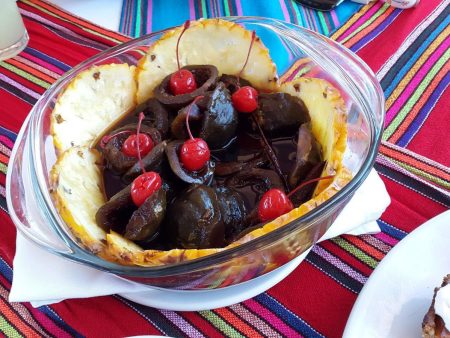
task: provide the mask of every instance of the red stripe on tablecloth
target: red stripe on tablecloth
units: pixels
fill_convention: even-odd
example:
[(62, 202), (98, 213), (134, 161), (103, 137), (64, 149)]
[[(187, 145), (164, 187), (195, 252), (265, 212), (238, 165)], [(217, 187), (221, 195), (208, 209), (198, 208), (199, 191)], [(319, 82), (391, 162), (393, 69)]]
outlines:
[(29, 48), (30, 47), (40, 51), (45, 54), (56, 56), (57, 59), (72, 67), (92, 56), (99, 53), (100, 51), (91, 47), (85, 46), (75, 43), (69, 41), (52, 32), (46, 32), (44, 36), (52, 36), (48, 39), (43, 38), (42, 28), (41, 24), (25, 17), (24, 21), (30, 36)]
[(10, 266), (12, 266), (15, 251), (16, 235), (16, 229), (9, 216), (6, 212), (0, 209), (0, 223), (2, 226), (2, 240), (0, 243), (0, 255), (6, 263)]
[(440, 2), (439, 0), (430, 0), (420, 2), (420, 7), (404, 10), (391, 24), (389, 28), (375, 38), (369, 43), (358, 51), (358, 55), (376, 72), (381, 68), (391, 55), (393, 55), (398, 48), (410, 33), (414, 30), (416, 26), (428, 16)]
[(96, 32), (107, 37), (120, 41), (126, 41), (129, 39), (121, 34), (103, 28), (79, 17), (77, 17), (62, 10), (59, 7), (44, 1), (34, 0), (33, 1), (23, 0), (22, 3), (28, 3), (29, 5), (47, 10), (58, 16), (62, 21), (67, 20), (71, 23), (71, 25), (76, 27), (79, 25)]
[[(11, 94), (2, 90), (0, 90), (1, 103), (0, 108), (0, 114), (2, 117), (2, 126), (12, 131), (17, 133), (20, 129), (23, 123), (24, 117), (27, 115), (31, 108), (29, 104), (21, 100), (19, 100)], [(9, 107), (14, 107), (14, 112), (11, 112)]]
[(388, 192), (391, 197), (391, 203), (381, 218), (390, 224), (394, 224), (399, 229), (409, 233), (427, 220), (445, 211), (445, 207), (414, 191), (385, 177), (382, 177)]
[(108, 297), (98, 297), (86, 299), (76, 299), (59, 303), (52, 306), (64, 320), (67, 324), (76, 329), (83, 335), (87, 337), (97, 337), (103, 334), (109, 337), (123, 337), (125, 332), (127, 336), (142, 335), (159, 335), (162, 333), (136, 312), (116, 298)]
[[(450, 88), (447, 88), (441, 98), (446, 98), (438, 101), (426, 121), (424, 125), (417, 133), (409, 144), (407, 148), (412, 151), (427, 157), (448, 167), (450, 167), (450, 157), (449, 153), (450, 145), (449, 129), (450, 123), (449, 100), (450, 96)], [(437, 148), (436, 144), (440, 144)]]
[[(278, 284), (269, 290), (268, 293), (297, 315), (299, 316), (318, 331), (327, 337), (338, 337), (342, 336), (343, 328), (342, 318), (349, 314), (354, 302), (356, 295), (344, 287), (337, 283), (307, 262), (303, 262), (300, 266), (289, 275), (283, 282)], [(325, 312), (322, 306), (327, 303)], [(330, 299), (334, 301), (330, 305)]]

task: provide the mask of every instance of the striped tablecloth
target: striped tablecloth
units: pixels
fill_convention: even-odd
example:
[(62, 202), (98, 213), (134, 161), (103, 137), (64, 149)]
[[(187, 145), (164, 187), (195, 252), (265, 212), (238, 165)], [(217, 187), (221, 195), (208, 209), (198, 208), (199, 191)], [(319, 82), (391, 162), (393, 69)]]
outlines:
[[(324, 12), (305, 7), (294, 0), (123, 0), (119, 30), (128, 36), (137, 37), (150, 32), (164, 29), (168, 27), (181, 25), (188, 19), (193, 20), (201, 18), (206, 18), (226, 16), (253, 16), (270, 17), (294, 23), (313, 30), (325, 35), (328, 35), (338, 27), (360, 8), (360, 4), (347, 0), (333, 10)], [(171, 15), (166, 15), (169, 10)]]
[(7, 299), (13, 273), (12, 264), (15, 248), (15, 229), (7, 213), (4, 196), (5, 172), (16, 135), (25, 117), (41, 94), (62, 74), (78, 63), (106, 48), (127, 40), (125, 36), (109, 31), (70, 15), (41, 0), (20, 0), (19, 5), (31, 38), (29, 45), (18, 57), (0, 63), (0, 208), (1, 237), (0, 242), (0, 330), (7, 336), (100, 336), (117, 337), (148, 334), (163, 334), (175, 337), (184, 336), (276, 336), (341, 337), (348, 316), (359, 292), (373, 270), (390, 249), (420, 224), (450, 207), (450, 138), (449, 89), (449, 0), (423, 0), (418, 8), (402, 11), (377, 2), (364, 6), (331, 36), (362, 57), (376, 73), (386, 94), (387, 110), (386, 128), (376, 166), (383, 179), (392, 198), (392, 203), (379, 222), (382, 232), (375, 235), (338, 237), (315, 246), (307, 258), (290, 276), (268, 291), (243, 303), (211, 311), (191, 312), (178, 312), (158, 310), (133, 303), (116, 296), (71, 300), (35, 309), (27, 303), (9, 303)]

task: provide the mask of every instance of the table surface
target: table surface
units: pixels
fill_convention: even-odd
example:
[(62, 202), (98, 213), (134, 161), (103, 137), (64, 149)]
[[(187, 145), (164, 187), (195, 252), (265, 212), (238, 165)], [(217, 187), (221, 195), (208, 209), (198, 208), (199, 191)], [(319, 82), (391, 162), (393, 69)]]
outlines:
[[(198, 312), (177, 312), (157, 310), (136, 304), (115, 296), (71, 300), (35, 309), (28, 303), (9, 303), (7, 299), (13, 276), (12, 266), (15, 249), (15, 229), (7, 214), (4, 184), (8, 160), (18, 131), (25, 117), (41, 94), (62, 74), (80, 62), (106, 48), (128, 40), (127, 37), (77, 18), (42, 0), (20, 0), (19, 5), (31, 39), (28, 47), (17, 57), (0, 63), (0, 222), (2, 229), (0, 249), (0, 330), (7, 336), (105, 336), (116, 337), (149, 334), (176, 336), (279, 336), (340, 337), (352, 307), (363, 286), (381, 259), (406, 235), (427, 220), (450, 208), (450, 134), (446, 131), (450, 123), (449, 100), (449, 0), (423, 0), (417, 8), (402, 11), (377, 2), (364, 6), (330, 36), (359, 55), (377, 75), (386, 96), (386, 114), (385, 131), (375, 167), (391, 195), (392, 203), (379, 221), (382, 232), (374, 235), (343, 236), (318, 244), (299, 267), (284, 280), (266, 292), (248, 301), (225, 308)], [(120, 1), (97, 0), (109, 9), (102, 18), (88, 10), (94, 1), (51, 0), (105, 27), (117, 30)]]

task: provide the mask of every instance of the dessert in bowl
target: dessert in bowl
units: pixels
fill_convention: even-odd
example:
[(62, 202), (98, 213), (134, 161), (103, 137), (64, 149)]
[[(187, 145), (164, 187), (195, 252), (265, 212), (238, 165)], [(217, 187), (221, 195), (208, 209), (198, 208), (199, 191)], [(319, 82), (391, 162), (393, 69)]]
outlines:
[(429, 311), (425, 315), (422, 324), (422, 336), (426, 338), (445, 337), (450, 337), (450, 332), (449, 328), (450, 324), (450, 303), (449, 299), (450, 291), (450, 275), (446, 275), (443, 279), (441, 286), (435, 288)]
[[(321, 36), (295, 26), (268, 19), (232, 18), (228, 20), (207, 20), (135, 40), (102, 53), (71, 71), (45, 94), (34, 108), (21, 133), (9, 175), (9, 203), (14, 211), (13, 220), (26, 235), (53, 252), (85, 264), (140, 282), (156, 286), (189, 289), (222, 287), (251, 279), (275, 269), (301, 254), (320, 238), (367, 175), (372, 166), (379, 142), (383, 115), (383, 98), (373, 75), (360, 60), (342, 47)], [(181, 156), (185, 144), (199, 139), (207, 144), (209, 153), (205, 161), (194, 167)], [(197, 85), (188, 93), (175, 93), (170, 78), (182, 70), (190, 71)], [(149, 194), (138, 202), (132, 191), (145, 174), (160, 178)], [(248, 109), (235, 100), (236, 94), (248, 86), (256, 92), (256, 106)], [(296, 61), (305, 74), (294, 79), (279, 78), (275, 65), (283, 72)], [(281, 208), (263, 209), (280, 196), (284, 199)], [(153, 144), (139, 149), (141, 137)], [(123, 151), (132, 138), (139, 141), (130, 149)], [(273, 62), (269, 54), (276, 51)], [(30, 186), (36, 189), (29, 195)]]

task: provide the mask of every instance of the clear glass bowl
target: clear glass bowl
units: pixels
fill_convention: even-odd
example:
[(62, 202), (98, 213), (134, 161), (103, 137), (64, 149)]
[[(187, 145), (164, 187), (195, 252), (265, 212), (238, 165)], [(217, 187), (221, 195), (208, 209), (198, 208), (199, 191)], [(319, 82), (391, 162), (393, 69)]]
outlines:
[(373, 73), (358, 57), (341, 45), (321, 35), (300, 27), (273, 19), (249, 17), (225, 18), (242, 25), (249, 30), (255, 30), (269, 50), (281, 76), (298, 60), (308, 58), (308, 62), (303, 63), (302, 74), (325, 78), (337, 86), (343, 95), (348, 109), (348, 137), (344, 165), (353, 172), (353, 179), (333, 197), (307, 214), (263, 236), (241, 245), (209, 256), (176, 264), (145, 268), (120, 265), (103, 260), (78, 245), (69, 229), (59, 215), (50, 196), (48, 174), (56, 159), (52, 138), (49, 134), (49, 116), (60, 93), (78, 73), (94, 65), (113, 63), (123, 63), (136, 64), (148, 47), (165, 32), (157, 32), (128, 42), (105, 51), (84, 62), (67, 73), (48, 90), (35, 105), (19, 133), (8, 169), (7, 182), (7, 199), (11, 217), (19, 230), (29, 239), (53, 253), (74, 261), (144, 284), (166, 288), (191, 289), (219, 288), (243, 282), (258, 277), (287, 263), (309, 248), (324, 234), (367, 176), (374, 163), (381, 137), (381, 130), (384, 120), (384, 99), (382, 91)]

